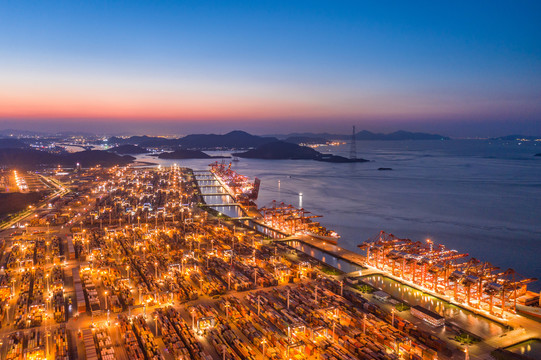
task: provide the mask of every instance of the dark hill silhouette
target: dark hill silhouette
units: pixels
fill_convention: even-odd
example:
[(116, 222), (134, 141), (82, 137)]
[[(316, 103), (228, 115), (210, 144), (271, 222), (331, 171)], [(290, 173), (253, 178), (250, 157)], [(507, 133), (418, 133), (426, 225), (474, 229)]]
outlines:
[(113, 148), (107, 150), (107, 151), (122, 155), (131, 154), (141, 154), (148, 153), (148, 150), (144, 148), (140, 147), (136, 145), (124, 144), (126, 145), (120, 145)]
[(158, 158), (163, 159), (201, 159), (222, 158), (226, 158), (223, 156), (211, 156), (201, 151), (197, 150), (192, 150), (178, 149), (172, 152), (165, 152), (157, 155)]
[(368, 161), (364, 159), (350, 159), (340, 156), (323, 154), (311, 148), (302, 146), (295, 144), (281, 141), (277, 141), (259, 146), (258, 148), (246, 151), (246, 152), (232, 154), (235, 156), (245, 158), (279, 160), (314, 160), (319, 161), (340, 163), (363, 162)]
[(223, 135), (207, 134), (199, 134), (189, 135), (183, 138), (179, 139), (179, 145), (184, 148), (211, 149), (216, 148), (239, 149), (243, 149), (256, 147), (266, 143), (277, 141), (276, 138), (252, 135), (246, 132), (236, 130)]
[(184, 137), (176, 139), (168, 139), (160, 137), (137, 136), (133, 136), (129, 138), (124, 138), (112, 137), (107, 141), (112, 144), (126, 144), (137, 145), (148, 148), (165, 148), (163, 147), (205, 150), (218, 149), (246, 149), (256, 147), (265, 143), (276, 141), (278, 139), (271, 137), (263, 137), (250, 134), (246, 132), (236, 130), (223, 135), (209, 134), (196, 134), (188, 135)]
[(327, 139), (319, 137), (296, 136), (293, 136), (285, 139), (284, 141), (287, 142), (293, 143), (298, 145), (301, 144), (325, 144), (329, 141)]
[(73, 153), (57, 154), (53, 154), (43, 151), (31, 149), (0, 149), (0, 165), (5, 166), (14, 166), (24, 168), (35, 168), (41, 166), (52, 166), (59, 165), (73, 167), (78, 163), (83, 167), (87, 167), (99, 165), (103, 166), (124, 165), (133, 162), (134, 158), (130, 156), (122, 156), (105, 151), (94, 150), (90, 150)]

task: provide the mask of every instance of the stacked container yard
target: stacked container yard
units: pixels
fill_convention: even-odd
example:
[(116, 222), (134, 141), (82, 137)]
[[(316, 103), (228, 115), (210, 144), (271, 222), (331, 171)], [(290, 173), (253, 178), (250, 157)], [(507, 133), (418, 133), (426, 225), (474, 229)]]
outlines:
[(133, 330), (132, 325), (130, 321), (126, 316), (121, 315), (119, 318), (119, 322), (121, 335), (124, 342), (124, 348), (130, 360), (144, 360), (145, 358), (144, 352), (141, 348)]
[(108, 332), (107, 328), (103, 327), (99, 327), (94, 332), (94, 340), (99, 358), (102, 360), (115, 360), (115, 354), (112, 342)]
[(52, 342), (54, 345), (55, 356), (55, 360), (69, 360), (68, 349), (68, 344), (66, 335), (66, 331), (65, 327), (58, 327), (53, 331), (53, 335)]
[(73, 280), (76, 298), (76, 306), (78, 313), (82, 313), (86, 312), (86, 305), (85, 298), (78, 267), (74, 267), (72, 271)]
[(208, 353), (203, 350), (203, 346), (201, 344), (195, 337), (193, 330), (173, 307), (169, 307), (164, 309), (161, 309), (157, 312), (159, 321), (163, 322), (164, 326), (169, 334), (174, 330), (174, 335), (169, 335), (169, 338), (175, 339), (175, 348), (181, 348), (184, 354), (188, 354), (188, 358), (196, 360), (202, 360), (213, 359)]
[(23, 360), (23, 337), (20, 333), (15, 333), (8, 335), (7, 340), (7, 349), (6, 360)]
[(153, 335), (148, 326), (144, 317), (142, 316), (138, 316), (133, 319), (133, 327), (134, 331), (140, 342), (143, 346), (145, 353), (147, 359), (154, 360), (161, 360), (162, 356), (158, 348), (158, 346)]
[(98, 360), (98, 357), (96, 347), (93, 338), (92, 330), (87, 328), (82, 331), (82, 336), (85, 349), (85, 352), (86, 360)]
[(27, 359), (39, 359), (44, 357), (46, 351), (44, 342), (46, 341), (45, 335), (42, 331), (36, 330), (32, 330), (26, 336), (26, 346), (24, 352), (24, 357)]

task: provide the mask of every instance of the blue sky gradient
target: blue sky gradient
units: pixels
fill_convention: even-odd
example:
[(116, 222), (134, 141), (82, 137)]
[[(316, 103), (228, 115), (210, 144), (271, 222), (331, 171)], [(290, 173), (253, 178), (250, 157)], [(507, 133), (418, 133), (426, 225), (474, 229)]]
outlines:
[(309, 126), (314, 130), (328, 131), (340, 124), (346, 131), (352, 124), (375, 131), (400, 129), (436, 130), (458, 135), (492, 135), (508, 131), (541, 133), (541, 3), (536, 1), (457, 1), (447, 4), (431, 1), (313, 1), (116, 1), (112, 2), (56, 1), (5, 1), (0, 4), (0, 80), (0, 125), (25, 124), (62, 124), (74, 128), (84, 128), (89, 118), (120, 128), (128, 121), (135, 121), (142, 132), (150, 119), (162, 124), (167, 131), (190, 131), (200, 125), (202, 131), (242, 126), (254, 132), (275, 132), (276, 123), (296, 132)]

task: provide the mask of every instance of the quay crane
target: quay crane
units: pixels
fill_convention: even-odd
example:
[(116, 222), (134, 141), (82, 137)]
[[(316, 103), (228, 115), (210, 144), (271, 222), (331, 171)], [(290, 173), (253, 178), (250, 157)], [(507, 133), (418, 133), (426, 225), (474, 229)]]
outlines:
[(457, 301), (476, 309), (483, 309), (495, 315), (494, 305), (499, 305), (501, 310), (499, 313), (501, 317), (506, 310), (516, 311), (516, 306), (519, 298), (527, 293), (527, 284), (537, 280), (533, 278), (522, 278), (518, 280), (516, 272), (512, 268), (500, 273), (496, 272), (499, 268), (487, 262), (482, 262), (475, 258), (466, 259), (470, 255), (446, 248), (444, 245), (436, 245), (429, 239), (423, 242), (399, 238), (382, 230), (378, 235), (362, 243), (358, 247), (366, 252), (366, 264), (439, 294), (448, 296)]

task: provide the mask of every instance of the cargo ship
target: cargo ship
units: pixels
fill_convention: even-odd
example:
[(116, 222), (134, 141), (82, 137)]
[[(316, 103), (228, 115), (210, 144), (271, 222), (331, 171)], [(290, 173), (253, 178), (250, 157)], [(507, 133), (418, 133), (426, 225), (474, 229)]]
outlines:
[(311, 231), (305, 231), (305, 234), (325, 241), (330, 243), (337, 244), (338, 240), (340, 239), (340, 235), (333, 231), (330, 231), (325, 229), (327, 233), (323, 234)]
[(260, 185), (260, 179), (256, 178), (252, 181), (249, 177), (239, 174), (231, 169), (231, 163), (227, 164), (215, 162), (210, 165), (210, 170), (216, 177), (226, 190), (238, 203), (246, 205), (250, 204), (250, 202), (255, 201), (258, 197)]
[(336, 244), (340, 236), (335, 232), (327, 229), (318, 222), (311, 220), (322, 216), (313, 214), (302, 208), (296, 208), (289, 204), (273, 202), (269, 206), (258, 209), (263, 218), (262, 219), (264, 225), (289, 235), (308, 235), (325, 241), (331, 243)]

